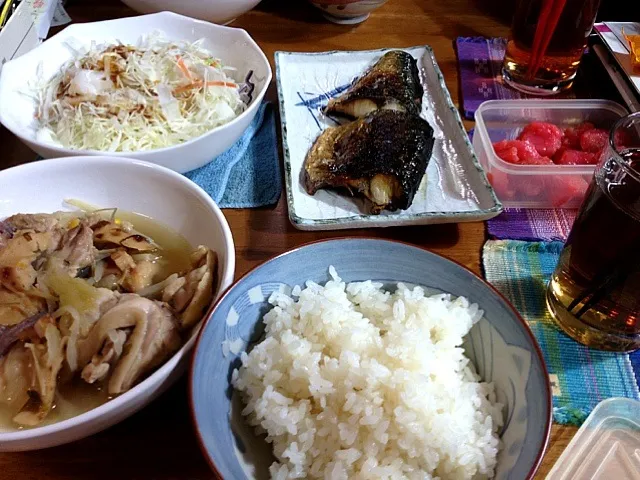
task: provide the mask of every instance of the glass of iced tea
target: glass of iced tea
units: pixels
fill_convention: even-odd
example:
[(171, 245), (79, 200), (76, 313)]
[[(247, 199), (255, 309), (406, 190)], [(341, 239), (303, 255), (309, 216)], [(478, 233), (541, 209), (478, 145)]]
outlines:
[(609, 144), (602, 152), (595, 174), (552, 277), (547, 292), (547, 305), (556, 324), (575, 340), (594, 348), (617, 351), (630, 351), (640, 348), (640, 112), (618, 120), (610, 133)]
[(570, 87), (574, 79), (599, 7), (600, 0), (519, 0), (514, 17), (504, 59), (502, 72), (505, 82), (516, 89), (535, 95), (549, 95), (557, 93)]

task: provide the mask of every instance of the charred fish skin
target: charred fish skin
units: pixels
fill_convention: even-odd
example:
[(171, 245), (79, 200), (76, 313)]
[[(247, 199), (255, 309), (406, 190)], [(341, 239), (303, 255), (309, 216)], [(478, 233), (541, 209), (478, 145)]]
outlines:
[(303, 181), (306, 191), (313, 196), (321, 188), (344, 188), (363, 195), (371, 201), (370, 213), (378, 214), (383, 210), (407, 209), (411, 204), (426, 170), (434, 145), (433, 129), (426, 120), (405, 112), (389, 110), (379, 110), (363, 118), (345, 125), (326, 129), (315, 141), (304, 162)]
[(343, 94), (330, 100), (323, 113), (328, 116), (337, 116), (352, 119), (360, 118), (376, 110), (386, 109), (403, 111), (415, 115), (419, 115), (422, 103), (423, 91), (416, 60), (409, 54), (400, 50), (395, 50), (387, 53), (361, 77)]

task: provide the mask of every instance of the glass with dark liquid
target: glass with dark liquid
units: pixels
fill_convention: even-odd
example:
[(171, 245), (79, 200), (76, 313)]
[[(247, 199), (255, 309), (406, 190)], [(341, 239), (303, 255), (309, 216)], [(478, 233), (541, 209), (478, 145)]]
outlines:
[(505, 82), (515, 88), (530, 94), (539, 95), (548, 95), (557, 93), (570, 87), (574, 79), (599, 7), (600, 0), (519, 0), (512, 24), (511, 33), (507, 46), (502, 71)]
[(556, 324), (575, 340), (594, 348), (616, 351), (630, 351), (640, 348), (640, 112), (619, 120), (611, 130), (608, 147), (603, 151), (593, 179), (567, 241), (547, 291), (547, 305)]

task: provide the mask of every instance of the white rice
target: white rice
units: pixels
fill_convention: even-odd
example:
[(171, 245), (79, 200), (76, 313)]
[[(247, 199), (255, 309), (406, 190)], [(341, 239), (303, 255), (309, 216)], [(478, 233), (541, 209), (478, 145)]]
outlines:
[(395, 293), (383, 291), (382, 284), (369, 281), (345, 285), (331, 266), (331, 279), (324, 287), (309, 281), (304, 289), (294, 288), (291, 296), (275, 292), (268, 301), (275, 307), (265, 315), (266, 338), (248, 353), (241, 354), (242, 367), (233, 373), (233, 386), (242, 392), (246, 406), (242, 413), (272, 445), (276, 461), (270, 467), (271, 477), (278, 480), (301, 478), (348, 479), (452, 479), (489, 478), (493, 476), (499, 447), (498, 429), (502, 424), (501, 405), (496, 403), (492, 384), (482, 383), (461, 347), (463, 338), (483, 314), (476, 304), (446, 295), (425, 296), (424, 290), (399, 284)]

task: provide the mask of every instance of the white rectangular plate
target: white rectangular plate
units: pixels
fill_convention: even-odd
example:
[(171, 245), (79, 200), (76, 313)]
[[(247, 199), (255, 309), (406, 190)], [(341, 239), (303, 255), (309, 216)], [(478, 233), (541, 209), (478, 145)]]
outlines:
[(282, 126), (288, 208), (291, 221), (297, 228), (304, 230), (331, 230), (355, 228), (399, 226), (486, 220), (500, 214), (502, 207), (478, 162), (430, 47), (423, 46), (403, 49), (417, 59), (424, 91), (422, 115), (434, 128), (435, 144), (425, 177), (409, 209), (373, 215), (366, 213), (364, 200), (329, 190), (320, 190), (312, 197), (305, 190), (300, 179), (306, 154), (321, 131), (332, 124), (330, 120), (325, 120), (319, 110), (330, 98), (345, 90), (351, 83), (388, 50), (358, 51), (340, 51), (320, 53), (277, 52), (275, 57)]

